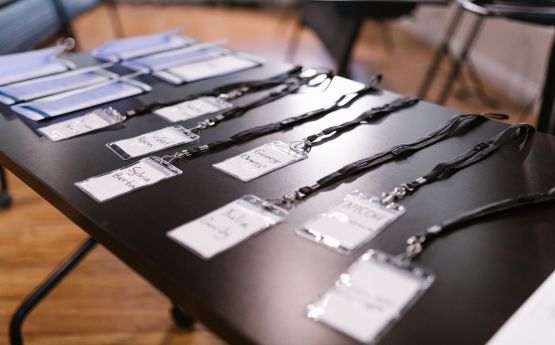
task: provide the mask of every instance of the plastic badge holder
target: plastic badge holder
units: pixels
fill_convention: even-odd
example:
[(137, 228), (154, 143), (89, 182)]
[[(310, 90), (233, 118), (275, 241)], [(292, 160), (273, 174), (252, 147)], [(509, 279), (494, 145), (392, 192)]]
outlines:
[(69, 61), (57, 58), (58, 55), (68, 48), (67, 44), (54, 47), (41, 49), (28, 52), (5, 55), (0, 57), (0, 85), (3, 85), (62, 72), (75, 68), (75, 64)]
[(200, 137), (187, 129), (179, 125), (174, 125), (137, 136), (133, 138), (122, 140), (106, 144), (107, 147), (109, 148), (121, 158), (125, 160), (141, 156), (173, 147), (197, 141)]
[(169, 31), (151, 35), (139, 36), (109, 41), (97, 48), (91, 51), (92, 55), (98, 58), (109, 61), (116, 62), (130, 59), (138, 57), (178, 48), (185, 46), (194, 42), (192, 38), (177, 35), (182, 29), (175, 29)]
[(112, 126), (125, 121), (126, 117), (114, 109), (112, 108), (104, 108), (98, 109), (81, 116), (37, 129), (41, 133), (45, 135), (50, 141), (59, 141), (95, 131), (96, 130)]
[(148, 72), (157, 71), (163, 69), (167, 69), (176, 66), (215, 58), (229, 53), (228, 49), (213, 46), (195, 49), (197, 45), (201, 46), (204, 44), (200, 43), (183, 48), (157, 54), (150, 55), (126, 61), (121, 64), (125, 67), (137, 71)]
[(369, 196), (359, 191), (354, 191), (345, 197), (342, 203), (325, 213), (319, 215), (304, 225), (301, 229), (297, 231), (297, 234), (344, 254), (348, 255), (373, 238), (389, 225), (405, 213), (405, 208), (397, 204), (390, 204), (390, 206), (386, 206), (382, 204), (380, 198)]
[(315, 301), (307, 306), (307, 317), (331, 327), (363, 343), (374, 344), (398, 321), (403, 317), (410, 308), (432, 284), (434, 280), (433, 274), (419, 267), (401, 262), (397, 258), (385, 253), (374, 250), (370, 250), (360, 257), (346, 272), (341, 275), (332, 287)]
[(12, 84), (6, 86), (0, 87), (0, 102), (10, 105), (19, 102), (26, 101), (55, 94), (96, 84), (117, 78), (117, 74), (103, 70), (95, 66), (91, 68), (86, 68), (60, 73), (54, 75)]
[(261, 63), (260, 59), (237, 53), (233, 53), (203, 61), (181, 65), (164, 70), (156, 72), (153, 75), (173, 84), (179, 84), (201, 80), (230, 74), (259, 66)]
[(102, 203), (123, 195), (130, 193), (135, 190), (144, 188), (173, 177), (180, 175), (182, 171), (169, 163), (157, 157), (146, 157), (126, 167), (119, 169), (78, 182), (74, 184), (88, 195), (98, 202)]
[(209, 96), (205, 96), (195, 99), (189, 100), (170, 106), (161, 108), (154, 111), (154, 114), (157, 115), (166, 120), (172, 122), (184, 121), (206, 115), (214, 115), (234, 107), (233, 104), (217, 97)]
[(72, 91), (40, 99), (35, 101), (12, 106), (14, 111), (34, 121), (38, 121), (76, 111), (106, 103), (147, 92), (151, 90), (150, 86), (135, 80), (128, 79), (124, 80), (120, 79), (77, 90)]
[(307, 158), (308, 156), (307, 152), (297, 149), (286, 143), (279, 141), (274, 141), (261, 146), (239, 155), (235, 156), (213, 165), (215, 168), (244, 182), (247, 182), (264, 175)]
[(281, 222), (287, 215), (287, 211), (253, 195), (247, 195), (201, 217), (168, 232), (168, 236), (204, 259), (208, 259), (236, 245), (262, 231)]

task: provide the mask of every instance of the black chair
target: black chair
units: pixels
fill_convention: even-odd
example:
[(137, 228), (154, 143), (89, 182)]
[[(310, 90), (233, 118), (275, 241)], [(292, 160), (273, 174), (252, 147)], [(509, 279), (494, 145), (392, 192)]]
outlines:
[[(434, 57), (419, 91), (419, 97), (424, 98), (435, 78), (440, 64), (443, 57), (450, 54), (449, 42), (458, 28), (464, 11), (468, 11), (477, 15), (472, 28), (464, 42), (461, 54), (456, 58), (443, 90), (438, 99), (437, 103), (444, 104), (449, 96), (455, 80), (460, 74), (462, 67), (466, 62), (474, 44), (479, 35), (480, 31), (485, 19), (489, 17), (504, 18), (535, 24), (555, 26), (555, 3), (550, 0), (512, 0), (508, 1), (494, 0), (458, 0), (459, 6), (447, 30), (444, 38)], [(552, 48), (542, 94), (542, 102), (537, 127), (539, 131), (548, 133), (555, 134), (555, 125), (552, 114), (554, 112), (555, 92), (555, 41)], [(478, 94), (485, 102), (489, 101), (483, 92), (477, 73), (471, 67), (470, 71), (478, 89)]]

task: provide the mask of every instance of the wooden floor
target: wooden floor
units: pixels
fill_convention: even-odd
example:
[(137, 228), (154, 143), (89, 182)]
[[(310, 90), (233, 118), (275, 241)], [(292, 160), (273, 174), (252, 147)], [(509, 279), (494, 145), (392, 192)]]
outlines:
[[(28, 344), (154, 344), (159, 345), (182, 344), (218, 344), (222, 341), (199, 324), (193, 331), (183, 331), (174, 326), (168, 312), (170, 305), (165, 297), (99, 245), (87, 258), (31, 315), (23, 330)], [(12, 175), (9, 176), (15, 203), (11, 209), (0, 212), (0, 344), (8, 344), (7, 330), (10, 316), (24, 296), (87, 236), (82, 231)], [(126, 35), (142, 34), (180, 26), (187, 27), (186, 34), (206, 41), (228, 36), (231, 47), (273, 59), (283, 60), (286, 56), (287, 39), (293, 28), (294, 13), (272, 10), (234, 9), (175, 6), (121, 6), (120, 10)], [(382, 44), (380, 31), (370, 22), (365, 28), (359, 45), (356, 50), (355, 78), (363, 80), (375, 72), (384, 73), (386, 88), (405, 94), (415, 94), (432, 52), (429, 48), (395, 26), (392, 27), (395, 44), (395, 52), (387, 53)], [(90, 49), (113, 36), (104, 8), (100, 8), (78, 19), (76, 29), (83, 49)], [(294, 61), (309, 66), (332, 65), (322, 47), (309, 32), (302, 34), (302, 44)], [(447, 105), (466, 111), (491, 111), (473, 98), (461, 99), (453, 98)], [(519, 115), (520, 108), (497, 94), (503, 106), (497, 110)]]

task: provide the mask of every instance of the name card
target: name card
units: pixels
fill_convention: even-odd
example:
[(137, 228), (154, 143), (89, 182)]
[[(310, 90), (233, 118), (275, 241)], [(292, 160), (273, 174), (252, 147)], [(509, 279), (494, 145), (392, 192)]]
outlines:
[(486, 345), (520, 345), (524, 344), (545, 345), (550, 345), (554, 343), (555, 335), (555, 271), (547, 279), (500, 329)]
[(114, 109), (112, 108), (104, 108), (102, 109), (97, 109), (91, 112), (81, 116), (37, 129), (37, 131), (43, 134), (51, 141), (59, 141), (74, 137), (100, 129), (108, 127), (121, 122), (125, 121), (126, 117)]
[(182, 171), (157, 157), (147, 157), (129, 166), (119, 169), (75, 183), (75, 185), (92, 198), (99, 202), (104, 202), (139, 189), (147, 187), (167, 179), (180, 175)]
[(264, 145), (216, 164), (212, 165), (217, 169), (232, 176), (237, 178), (242, 181), (247, 182), (281, 168), (309, 157), (305, 151), (294, 149), (290, 145), (280, 141), (276, 141)]
[(185, 101), (175, 105), (158, 109), (153, 113), (168, 121), (173, 122), (184, 121), (205, 115), (214, 114), (233, 108), (233, 104), (219, 98), (210, 96), (206, 96), (191, 100)]
[(187, 129), (179, 125), (175, 125), (147, 133), (128, 139), (118, 141), (106, 144), (108, 148), (109, 148), (121, 158), (125, 160), (141, 156), (169, 148), (193, 142), (198, 140), (199, 136)]
[(167, 235), (171, 238), (203, 258), (208, 259), (234, 246), (257, 233), (282, 221), (287, 215), (287, 211), (253, 195), (247, 195), (224, 206), (202, 217), (170, 231)]
[(319, 215), (314, 219), (305, 224), (297, 233), (302, 236), (338, 251), (344, 254), (349, 254), (356, 249), (373, 238), (389, 225), (405, 213), (405, 208), (399, 205), (395, 204), (395, 208), (387, 207), (382, 204), (379, 198), (370, 197), (358, 191), (354, 191), (346, 196), (342, 203), (325, 213)]
[(416, 266), (402, 266), (395, 263), (394, 257), (382, 252), (371, 250), (359, 258), (345, 273), (341, 274), (333, 286), (313, 303), (307, 306), (307, 317), (316, 321), (321, 322), (363, 343), (374, 343), (391, 327), (400, 319), (412, 304), (427, 290), (434, 280), (433, 275)]

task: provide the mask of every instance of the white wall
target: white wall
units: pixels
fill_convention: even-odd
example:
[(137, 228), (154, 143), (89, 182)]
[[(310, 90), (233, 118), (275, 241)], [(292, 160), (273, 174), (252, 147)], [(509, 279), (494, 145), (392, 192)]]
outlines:
[[(535, 25), (501, 19), (487, 19), (480, 35), (472, 52), (471, 59), (482, 77), (499, 90), (503, 92), (520, 104), (526, 104), (541, 94), (553, 32), (551, 27)], [(413, 17), (402, 20), (401, 25), (426, 41), (434, 45), (440, 42), (457, 5), (453, 4), (449, 6), (421, 6)], [(463, 21), (458, 33), (452, 42), (455, 51), (459, 53), (465, 36), (474, 21), (474, 15), (470, 13), (465, 13)]]

